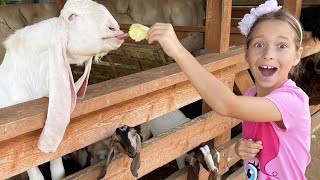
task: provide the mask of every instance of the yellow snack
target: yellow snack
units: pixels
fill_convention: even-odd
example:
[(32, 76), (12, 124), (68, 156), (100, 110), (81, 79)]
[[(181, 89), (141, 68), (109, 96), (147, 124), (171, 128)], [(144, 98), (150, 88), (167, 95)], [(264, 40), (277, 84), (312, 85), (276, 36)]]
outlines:
[(132, 24), (129, 29), (129, 34), (130, 38), (136, 41), (137, 42), (138, 42), (146, 38), (147, 34), (149, 30), (149, 27), (139, 24)]

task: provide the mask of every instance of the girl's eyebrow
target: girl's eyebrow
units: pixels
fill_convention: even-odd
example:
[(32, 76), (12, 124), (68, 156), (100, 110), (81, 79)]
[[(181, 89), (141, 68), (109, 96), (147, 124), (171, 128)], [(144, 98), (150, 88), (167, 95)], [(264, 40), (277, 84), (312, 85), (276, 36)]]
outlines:
[(281, 35), (277, 37), (287, 40), (288, 42), (289, 40), (289, 38), (285, 36)]

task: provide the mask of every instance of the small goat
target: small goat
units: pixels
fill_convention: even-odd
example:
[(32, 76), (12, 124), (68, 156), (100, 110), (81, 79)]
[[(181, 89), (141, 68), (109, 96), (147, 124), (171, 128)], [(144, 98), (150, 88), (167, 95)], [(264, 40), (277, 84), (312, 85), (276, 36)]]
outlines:
[[(70, 120), (70, 116), (75, 106), (77, 97), (83, 97), (86, 89), (91, 67), (92, 59), (95, 55), (97, 59), (120, 46), (128, 35), (120, 30), (118, 23), (104, 6), (90, 0), (68, 0), (61, 12), (59, 17), (48, 19), (16, 31), (4, 42), (6, 50), (5, 56), (0, 68), (0, 108), (43, 97), (49, 97), (48, 113), (46, 122), (38, 142), (38, 148), (45, 152), (54, 152), (58, 147), (64, 135), (65, 130)], [(85, 64), (85, 72), (75, 84), (74, 82), (69, 64)], [(53, 169), (59, 169), (57, 173), (51, 171), (52, 179), (61, 179), (64, 174), (64, 170), (61, 158), (51, 162)], [(30, 179), (41, 179), (42, 173), (36, 168), (28, 171)]]
[(140, 160), (141, 140), (140, 136), (133, 127), (129, 127), (125, 125), (116, 129), (113, 135), (107, 138), (86, 147), (77, 151), (72, 153), (71, 156), (75, 161), (79, 163), (82, 168), (84, 168), (88, 166), (93, 165), (101, 161), (105, 161), (103, 169), (98, 179), (102, 179), (106, 174), (107, 168), (116, 153), (119, 152), (127, 155), (131, 158), (133, 158), (130, 169), (133, 176), (138, 177), (138, 173), (137, 172), (140, 166)]
[(112, 136), (107, 139), (109, 141), (106, 155), (107, 154), (104, 167), (98, 179), (102, 179), (106, 174), (108, 165), (109, 165), (115, 154), (115, 152), (120, 152), (127, 155), (131, 158), (133, 158), (130, 169), (132, 173), (133, 176), (138, 177), (138, 173), (137, 172), (140, 166), (140, 158), (141, 142), (141, 138), (140, 136), (133, 127), (129, 127), (125, 125), (123, 127), (117, 128), (115, 132)]
[(220, 159), (220, 155), (218, 151), (214, 149), (212, 149), (207, 145), (204, 146), (199, 148), (201, 152), (196, 152), (190, 160), (188, 167), (188, 175), (187, 179), (190, 180), (197, 180), (199, 179), (200, 163), (209, 173), (209, 175), (208, 180), (217, 180), (218, 176), (218, 171)]
[[(302, 58), (294, 73), (289, 75), (291, 79), (296, 82), (297, 86), (304, 90), (309, 97), (309, 101), (310, 105), (316, 105), (320, 104), (320, 52), (319, 52), (312, 55)], [(313, 32), (311, 33), (315, 41), (320, 39), (320, 5), (316, 5), (318, 6), (313, 6), (302, 8), (300, 20), (304, 28), (304, 30)]]
[[(191, 120), (185, 116), (180, 110), (175, 110), (173, 111), (172, 111), (159, 117), (153, 119), (148, 122), (147, 122), (149, 126), (151, 132), (153, 136), (157, 136), (174, 128), (180, 125), (189, 121)], [(185, 168), (185, 159), (187, 156), (187, 154), (183, 154), (185, 155), (182, 155), (176, 159), (177, 163), (179, 169), (182, 169), (184, 166)]]

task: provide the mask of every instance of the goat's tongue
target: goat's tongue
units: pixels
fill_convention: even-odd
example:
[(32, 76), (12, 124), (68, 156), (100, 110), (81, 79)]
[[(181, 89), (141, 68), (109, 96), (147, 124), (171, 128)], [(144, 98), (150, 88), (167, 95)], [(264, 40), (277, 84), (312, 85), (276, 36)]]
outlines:
[(277, 68), (273, 68), (269, 69), (265, 68), (260, 68), (259, 66), (259, 70), (263, 76), (268, 77), (272, 76), (275, 72), (276, 72)]
[(123, 40), (129, 36), (128, 33), (125, 33), (115, 36), (117, 39), (122, 40)]

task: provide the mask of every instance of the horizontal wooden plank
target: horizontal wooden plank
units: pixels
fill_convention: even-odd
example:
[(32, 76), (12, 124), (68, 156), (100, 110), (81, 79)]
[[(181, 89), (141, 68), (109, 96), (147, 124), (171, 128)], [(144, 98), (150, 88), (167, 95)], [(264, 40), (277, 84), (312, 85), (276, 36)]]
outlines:
[[(188, 166), (186, 166), (186, 167), (177, 171), (165, 179), (166, 180), (186, 180), (188, 176)], [(208, 179), (209, 175), (209, 172), (200, 164), (199, 176), (199, 180), (203, 180)]]
[(254, 85), (254, 83), (248, 71), (249, 70), (244, 70), (244, 71), (237, 73), (235, 79), (235, 84), (242, 95), (244, 94), (246, 90)]
[(318, 105), (314, 105), (310, 106), (310, 114), (312, 115), (320, 110), (320, 104)]
[[(123, 77), (92, 85), (88, 87), (85, 98), (78, 100), (76, 107), (72, 115), (73, 118), (101, 109), (153, 92), (179, 83), (187, 80), (186, 76), (176, 64), (172, 64), (160, 67)], [(32, 104), (26, 103), (0, 109), (0, 141), (2, 141), (43, 127), (47, 110), (47, 98), (33, 101)], [(244, 51), (243, 47), (241, 47), (219, 55), (215, 54), (209, 54), (197, 57), (200, 63), (206, 67), (211, 73), (229, 66), (235, 65), (240, 63), (244, 63)]]
[(318, 112), (312, 115), (311, 120), (312, 118), (311, 127), (312, 132), (313, 131), (317, 129), (320, 125), (320, 111), (318, 111)]
[(320, 52), (320, 41), (318, 40), (315, 41), (313, 38), (307, 38), (309, 39), (305, 39), (302, 44), (303, 50), (302, 57), (304, 57), (314, 54), (318, 52)]
[[(224, 162), (220, 162), (219, 165), (219, 169), (218, 173), (221, 175), (228, 171), (230, 167), (240, 160), (240, 159), (236, 154), (235, 149), (235, 145), (238, 140), (241, 139), (242, 135), (243, 134), (240, 134), (238, 135), (226, 143), (218, 147), (217, 150), (220, 154), (220, 158), (222, 159), (226, 159), (226, 161)], [(227, 158), (224, 158), (225, 157)]]
[[(220, 154), (222, 157), (226, 155), (229, 156), (225, 159), (227, 159), (227, 166), (223, 165), (221, 166), (220, 164), (220, 168), (221, 168), (219, 173), (222, 174), (228, 170), (228, 166), (229, 167), (233, 165), (238, 161), (239, 161), (239, 157), (237, 157), (235, 153), (234, 146), (235, 142), (239, 140), (241, 137), (241, 133), (240, 135), (234, 138), (228, 142), (223, 145), (218, 147), (217, 149)], [(166, 180), (180, 180), (187, 179), (188, 173), (187, 168), (182, 168), (184, 169), (179, 170), (167, 178)], [(208, 177), (208, 172), (201, 166), (200, 165), (201, 169), (199, 175), (199, 179), (207, 179)], [(238, 124), (236, 123), (241, 121), (234, 121), (234, 124)], [(205, 170), (203, 171), (201, 171), (201, 170)]]
[[(253, 6), (257, 6), (265, 2), (265, 0), (233, 0), (232, 2), (234, 6), (244, 6), (248, 5)], [(311, 5), (320, 5), (320, 4), (319, 0), (302, 0), (302, 5), (308, 6)], [(285, 0), (278, 0), (279, 4), (282, 5), (284, 1)]]
[[(138, 172), (139, 176), (140, 177), (169, 162), (175, 159), (181, 155), (196, 147), (202, 143), (207, 141), (217, 136), (233, 126), (237, 120), (231, 118), (219, 116), (212, 111), (180, 126), (166, 133), (160, 135), (144, 143), (141, 153), (141, 167)], [(129, 158), (122, 156), (113, 160), (108, 168), (106, 179), (123, 180), (132, 177), (130, 170), (130, 163), (125, 161)], [(67, 179), (95, 179), (98, 171), (99, 173), (101, 169), (101, 164), (93, 166), (85, 170), (85, 172), (80, 172)]]
[[(53, 159), (86, 146), (104, 138), (112, 134), (116, 128), (126, 124), (130, 126), (135, 126), (154, 118), (181, 107), (200, 99), (200, 97), (191, 84), (187, 81), (148, 94), (144, 96), (135, 98), (91, 113), (74, 118), (68, 126), (63, 140), (57, 152), (48, 154), (39, 151), (36, 146), (40, 131), (38, 130), (0, 142), (0, 174), (5, 177), (9, 177), (52, 159)], [(235, 65), (215, 72), (213, 73), (226, 84), (233, 84), (234, 78), (234, 71), (237, 70), (239, 65)]]
[(239, 169), (234, 172), (229, 176), (224, 180), (247, 180), (247, 178), (243, 167), (240, 167)]

